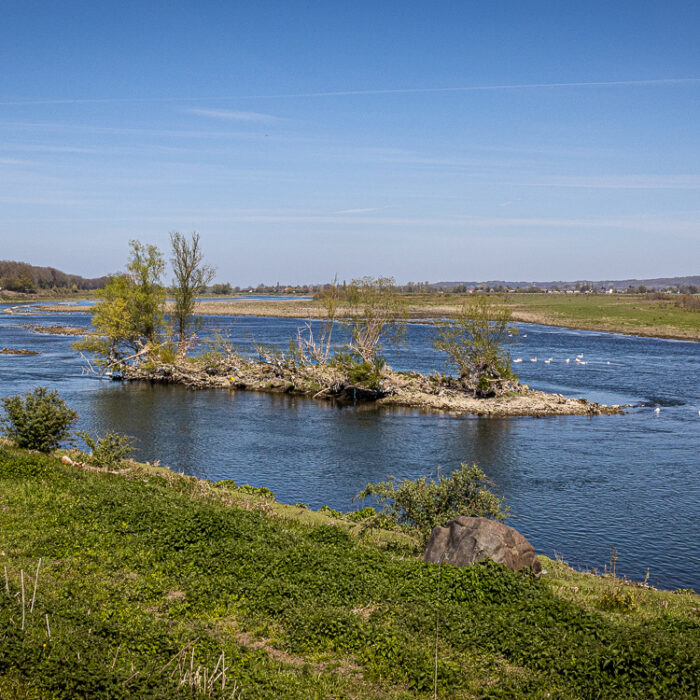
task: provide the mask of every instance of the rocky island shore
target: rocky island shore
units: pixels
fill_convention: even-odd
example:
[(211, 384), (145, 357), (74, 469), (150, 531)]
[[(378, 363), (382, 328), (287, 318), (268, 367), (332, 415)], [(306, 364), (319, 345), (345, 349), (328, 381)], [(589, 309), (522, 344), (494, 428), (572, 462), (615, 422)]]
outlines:
[(624, 407), (619, 405), (608, 406), (580, 398), (572, 398), (535, 390), (515, 380), (496, 395), (480, 397), (462, 387), (459, 381), (453, 377), (438, 374), (426, 375), (415, 372), (398, 372), (384, 366), (376, 382), (354, 382), (343, 369), (329, 365), (308, 365), (279, 360), (256, 361), (237, 356), (230, 359), (210, 363), (194, 358), (175, 364), (150, 362), (127, 367), (111, 376), (116, 380), (178, 384), (194, 389), (210, 388), (278, 393), (346, 403), (372, 402), (379, 406), (405, 407), (484, 416), (536, 416), (621, 414)]

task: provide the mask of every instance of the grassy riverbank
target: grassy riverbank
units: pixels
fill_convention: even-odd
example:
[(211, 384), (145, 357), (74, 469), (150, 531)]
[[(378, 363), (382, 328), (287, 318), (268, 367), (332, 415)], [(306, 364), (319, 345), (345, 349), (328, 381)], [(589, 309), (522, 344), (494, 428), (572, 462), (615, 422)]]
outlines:
[[(502, 298), (513, 311), (513, 320), (589, 330), (596, 330), (644, 336), (700, 341), (700, 312), (679, 306), (679, 297), (672, 295), (613, 294), (609, 295), (579, 294), (522, 294), (506, 294)], [(312, 300), (272, 300), (250, 301), (243, 298), (236, 300), (224, 300), (197, 302), (196, 313), (218, 315), (247, 315), (277, 317), (320, 318), (324, 316), (323, 306)], [(471, 298), (468, 294), (405, 294), (409, 307), (409, 320), (455, 316), (463, 303)], [(85, 307), (73, 307), (66, 304), (49, 309), (53, 311), (86, 311)], [(347, 313), (341, 304), (337, 315), (341, 318)]]
[[(653, 295), (531, 294), (509, 294), (500, 297), (513, 312), (513, 320), (589, 330), (598, 330), (636, 335), (700, 341), (700, 312), (677, 306), (678, 299), (671, 296), (659, 299)], [(314, 301), (271, 301), (228, 301), (200, 302), (197, 307), (198, 313), (272, 316), (312, 318), (323, 317), (323, 308)], [(459, 312), (461, 305), (470, 300), (472, 296), (465, 294), (406, 294), (409, 306), (408, 317), (414, 320), (439, 317), (453, 317)], [(344, 316), (342, 305), (338, 316)]]
[(119, 474), (82, 470), (45, 457), (0, 446), (0, 560), (8, 575), (0, 593), (0, 697), (189, 697), (193, 695), (248, 698), (373, 697), (399, 698), (432, 697), (437, 657), (438, 697), (696, 697), (700, 687), (699, 598), (694, 594), (662, 592), (625, 585), (618, 580), (577, 573), (556, 562), (544, 561), (548, 573), (539, 580), (491, 565), (457, 569), (420, 563), (409, 537), (392, 531), (361, 536), (359, 524), (338, 516), (275, 503), (266, 496), (214, 485), (157, 468), (133, 464)]

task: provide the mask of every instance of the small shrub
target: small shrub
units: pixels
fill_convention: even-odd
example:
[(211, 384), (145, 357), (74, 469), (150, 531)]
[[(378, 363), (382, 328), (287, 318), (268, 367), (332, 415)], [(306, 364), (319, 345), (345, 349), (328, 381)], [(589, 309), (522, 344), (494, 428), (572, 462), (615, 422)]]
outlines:
[(237, 490), (241, 492), (256, 495), (263, 497), (267, 499), (275, 500), (275, 495), (269, 488), (265, 487), (256, 487), (248, 484), (244, 484), (237, 487)]
[(153, 357), (159, 362), (165, 364), (175, 364), (178, 358), (177, 349), (174, 343), (170, 342), (159, 346), (153, 352)]
[(92, 438), (86, 431), (77, 431), (76, 435), (82, 439), (91, 451), (86, 460), (90, 464), (102, 468), (107, 468), (120, 465), (126, 459), (130, 456), (134, 449), (132, 442), (133, 438), (114, 432), (109, 432), (102, 438)]
[(331, 361), (331, 365), (339, 369), (345, 373), (351, 383), (371, 389), (379, 389), (382, 377), (382, 370), (385, 364), (385, 360), (381, 356), (377, 356), (370, 362), (363, 361), (355, 354), (348, 352), (340, 352), (335, 355)]
[(700, 295), (686, 294), (679, 298), (676, 303), (677, 307), (685, 310), (699, 312), (700, 310)]
[(339, 519), (344, 517), (344, 515), (341, 511), (331, 508), (327, 505), (322, 505), (319, 509), (318, 513), (324, 513), (330, 517)]
[(14, 442), (18, 447), (37, 450), (46, 453), (57, 447), (59, 443), (70, 435), (70, 429), (77, 419), (77, 412), (69, 408), (56, 391), (50, 391), (45, 387), (38, 387), (23, 396), (4, 397), (0, 400), (7, 415), (0, 420), (4, 435)]
[(637, 601), (632, 591), (626, 590), (620, 586), (609, 588), (602, 594), (598, 605), (601, 609), (609, 612), (628, 613), (633, 611), (637, 606)]
[(346, 518), (351, 521), (358, 522), (374, 517), (377, 515), (376, 511), (373, 507), (369, 506), (355, 511), (352, 511), (346, 514)]
[(215, 488), (234, 489), (238, 489), (238, 485), (235, 480), (229, 479), (226, 479), (217, 481), (213, 484)]
[(423, 477), (416, 480), (404, 480), (398, 483), (390, 476), (388, 480), (374, 484), (370, 483), (354, 498), (365, 498), (369, 496), (376, 498), (377, 502), (385, 504), (383, 512), (395, 522), (415, 528), (420, 534), (423, 540), (427, 541), (433, 528), (461, 515), (489, 517), (502, 520), (507, 516), (507, 509), (502, 508), (503, 500), (490, 491), (485, 485), (489, 483), (484, 472), (475, 464), (470, 466), (462, 462), (459, 469), (448, 477), (439, 473), (436, 482)]

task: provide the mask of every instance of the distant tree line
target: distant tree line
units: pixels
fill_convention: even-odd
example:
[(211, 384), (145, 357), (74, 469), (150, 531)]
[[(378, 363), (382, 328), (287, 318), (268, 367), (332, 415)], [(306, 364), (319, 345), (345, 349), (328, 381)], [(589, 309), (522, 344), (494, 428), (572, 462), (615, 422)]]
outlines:
[(107, 276), (91, 279), (87, 279), (77, 275), (68, 274), (51, 267), (34, 266), (24, 262), (6, 261), (0, 261), (0, 288), (23, 293), (33, 293), (55, 289), (79, 291), (96, 290), (104, 287), (108, 280)]

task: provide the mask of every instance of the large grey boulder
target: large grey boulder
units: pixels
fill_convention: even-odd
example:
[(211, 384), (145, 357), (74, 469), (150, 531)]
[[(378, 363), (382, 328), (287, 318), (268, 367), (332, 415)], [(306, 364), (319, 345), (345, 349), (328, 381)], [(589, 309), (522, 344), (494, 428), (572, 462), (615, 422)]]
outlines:
[(534, 548), (527, 539), (514, 529), (500, 522), (481, 517), (460, 516), (452, 520), (444, 527), (437, 526), (433, 530), (423, 557), (424, 561), (435, 563), (444, 563), (456, 566), (467, 566), (488, 558), (513, 570), (529, 568), (536, 573), (541, 572), (541, 565), (535, 554)]

